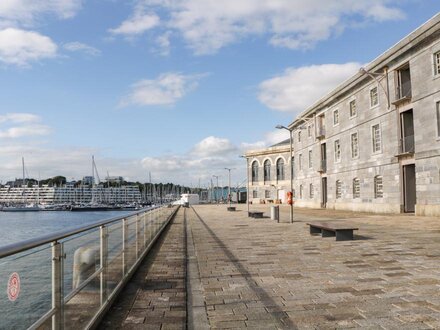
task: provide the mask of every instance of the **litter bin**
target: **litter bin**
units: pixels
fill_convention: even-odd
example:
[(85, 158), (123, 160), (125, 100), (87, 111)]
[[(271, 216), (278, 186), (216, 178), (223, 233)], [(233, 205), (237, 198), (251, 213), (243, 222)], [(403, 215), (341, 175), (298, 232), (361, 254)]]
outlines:
[(271, 206), (271, 220), (277, 220), (275, 221), (279, 222), (279, 206)]

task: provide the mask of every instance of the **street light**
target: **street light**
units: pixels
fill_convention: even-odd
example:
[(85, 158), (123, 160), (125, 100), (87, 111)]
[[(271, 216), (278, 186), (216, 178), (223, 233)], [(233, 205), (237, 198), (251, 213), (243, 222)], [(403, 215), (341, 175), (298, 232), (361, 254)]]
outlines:
[[(284, 129), (289, 131), (290, 137), (290, 192), (292, 195), (292, 199), (293, 197), (293, 164), (292, 160), (293, 150), (293, 129), (290, 129), (282, 125), (277, 125), (276, 128), (279, 129)], [(291, 201), (290, 206), (290, 223), (293, 223), (293, 201)]]
[(246, 199), (247, 207), (248, 217), (249, 215), (250, 210), (249, 203), (250, 194), (249, 185), (249, 162), (248, 158), (242, 155), (243, 156), (238, 156), (241, 158), (245, 158), (246, 160), (246, 166), (247, 182), (247, 186)]
[(236, 169), (234, 168), (225, 168), (225, 170), (228, 170), (228, 192), (229, 206), (231, 207), (232, 202), (231, 199), (231, 170)]
[(217, 192), (219, 185), (219, 184), (218, 180), (220, 176), (213, 175), (213, 177), (215, 177), (217, 181), (215, 182), (217, 183), (215, 191), (215, 195), (216, 203), (218, 204), (219, 201), (218, 200)]

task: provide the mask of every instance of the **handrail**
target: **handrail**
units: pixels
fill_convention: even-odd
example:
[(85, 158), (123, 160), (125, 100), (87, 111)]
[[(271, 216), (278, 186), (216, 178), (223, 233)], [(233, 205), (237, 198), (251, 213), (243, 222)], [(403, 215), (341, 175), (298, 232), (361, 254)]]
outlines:
[(83, 226), (76, 228), (57, 232), (51, 234), (43, 235), (39, 237), (18, 242), (3, 246), (0, 247), (0, 258), (2, 258), (34, 248), (38, 247), (42, 245), (61, 240), (67, 237), (91, 230), (92, 229), (98, 228), (104, 225), (110, 224), (135, 215), (159, 208), (161, 206), (155, 206), (153, 207), (147, 208), (121, 216), (115, 217), (109, 219), (96, 222), (92, 224)]

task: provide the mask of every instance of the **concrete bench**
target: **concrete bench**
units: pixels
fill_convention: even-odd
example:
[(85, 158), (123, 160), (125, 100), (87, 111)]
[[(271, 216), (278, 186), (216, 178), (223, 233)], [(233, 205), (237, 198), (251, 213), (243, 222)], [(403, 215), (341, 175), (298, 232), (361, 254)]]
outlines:
[(263, 218), (263, 216), (264, 212), (256, 212), (252, 211), (254, 212), (248, 212), (248, 216), (254, 218)]
[(320, 234), (324, 237), (331, 237), (336, 236), (336, 241), (340, 241), (353, 240), (353, 231), (360, 229), (353, 225), (342, 222), (311, 222), (306, 224), (310, 226), (310, 235), (316, 234)]

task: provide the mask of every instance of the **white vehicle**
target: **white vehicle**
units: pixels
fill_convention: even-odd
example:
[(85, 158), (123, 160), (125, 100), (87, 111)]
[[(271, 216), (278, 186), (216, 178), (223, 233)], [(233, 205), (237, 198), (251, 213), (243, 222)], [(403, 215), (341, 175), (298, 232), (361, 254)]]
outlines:
[(181, 197), (181, 199), (183, 203), (187, 203), (190, 205), (195, 205), (199, 204), (199, 195), (197, 194), (182, 194)]

